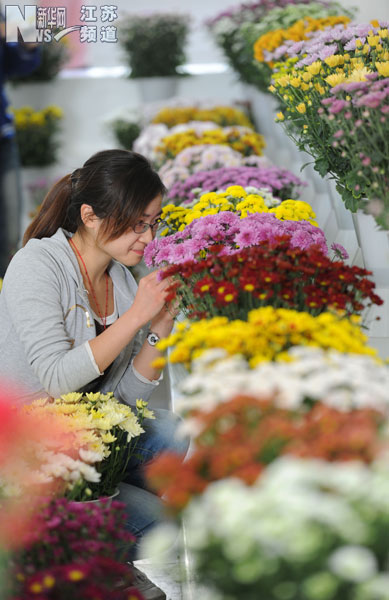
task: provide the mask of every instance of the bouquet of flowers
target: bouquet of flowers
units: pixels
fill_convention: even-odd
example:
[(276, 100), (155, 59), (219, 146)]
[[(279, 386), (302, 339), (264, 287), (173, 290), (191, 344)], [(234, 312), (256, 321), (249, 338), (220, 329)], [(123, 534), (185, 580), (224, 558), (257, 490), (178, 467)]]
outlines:
[[(70, 595), (81, 600), (92, 597), (106, 599), (127, 600), (130, 592), (128, 588), (134, 585), (130, 567), (123, 564), (128, 550), (135, 540), (133, 536), (125, 531), (126, 516), (124, 511), (125, 505), (118, 502), (93, 504), (77, 503), (63, 499), (51, 500), (42, 500), (38, 519), (39, 533), (35, 532), (27, 544), (12, 556), (10, 563), (10, 586), (13, 590), (7, 597), (11, 600), (21, 598), (67, 599)], [(134, 598), (142, 599), (134, 587), (131, 591)]]
[[(304, 312), (268, 306), (249, 311), (247, 320), (229, 320), (225, 315), (206, 320), (178, 323), (174, 332), (159, 342), (157, 346), (162, 353), (170, 349), (168, 359), (170, 363), (181, 363), (190, 370), (191, 363), (207, 350), (218, 348), (225, 350), (229, 355), (242, 354), (248, 361), (251, 368), (262, 362), (289, 359), (287, 352), (292, 346), (303, 345), (315, 346), (325, 349), (335, 349), (342, 353), (366, 354), (375, 357), (378, 352), (367, 345), (368, 338), (360, 329), (360, 317), (353, 315), (348, 318), (336, 313), (324, 312), (317, 316)], [(155, 361), (158, 367), (166, 363), (166, 359), (160, 358)]]
[[(295, 346), (288, 350), (286, 361), (264, 362), (251, 369), (246, 359), (241, 356), (229, 355), (224, 350), (209, 350), (192, 362), (192, 371), (180, 384), (176, 410), (185, 416), (211, 411), (220, 403), (227, 402), (235, 396), (240, 394), (258, 397), (272, 397), (274, 402), (278, 407), (302, 412), (309, 409), (318, 402), (345, 412), (349, 412), (356, 409), (370, 409), (389, 415), (389, 367), (369, 355), (343, 354), (333, 350), (324, 350), (319, 347), (307, 346)], [(193, 427), (186, 421), (186, 429), (196, 434), (201, 428), (195, 418)]]
[(298, 188), (307, 184), (286, 169), (274, 166), (266, 167), (241, 166), (243, 167), (224, 167), (208, 171), (200, 171), (190, 176), (185, 180), (177, 182), (170, 188), (167, 198), (177, 204), (183, 204), (197, 199), (205, 193), (225, 191), (230, 186), (253, 187), (259, 189), (266, 189), (275, 197), (284, 200), (298, 197)]
[[(142, 423), (144, 418), (154, 418), (153, 412), (147, 409), (147, 403), (141, 400), (137, 400), (136, 415), (129, 407), (115, 399), (112, 394), (89, 393), (84, 396), (80, 393), (70, 393), (52, 401), (45, 399), (36, 401), (24, 409), (37, 418), (47, 419), (52, 417), (59, 420), (72, 433), (53, 451), (41, 451), (42, 457), (45, 461), (39, 473), (49, 480), (56, 479), (60, 487), (60, 491), (72, 500), (89, 500), (112, 495), (121, 481), (129, 459), (136, 450), (137, 439), (143, 432)], [(71, 455), (77, 448), (76, 457)]]
[(177, 206), (170, 204), (164, 206), (161, 217), (167, 227), (160, 232), (162, 237), (181, 231), (195, 220), (199, 218), (211, 215), (216, 215), (221, 212), (237, 212), (242, 220), (249, 214), (262, 213), (274, 214), (278, 220), (291, 220), (296, 221), (305, 220), (317, 227), (316, 217), (310, 205), (304, 201), (288, 199), (281, 203), (266, 191), (250, 187), (244, 188), (240, 186), (230, 186), (223, 192), (213, 192), (202, 195), (199, 200), (188, 206)]
[(158, 160), (161, 165), (168, 160), (176, 156), (186, 148), (197, 145), (226, 145), (246, 156), (255, 155), (262, 156), (265, 145), (264, 137), (248, 128), (237, 127), (214, 128), (201, 132), (201, 133), (192, 128), (184, 132), (167, 135), (161, 142), (157, 148), (157, 152)]
[(219, 256), (217, 251), (207, 258), (178, 265), (174, 264), (162, 271), (162, 279), (173, 277), (175, 284), (175, 297), (182, 312), (188, 319), (209, 319), (223, 314), (230, 319), (246, 319), (249, 310), (269, 305), (303, 311), (316, 316), (327, 310), (342, 310), (348, 315), (360, 313), (365, 308), (366, 300), (370, 301), (369, 306), (383, 304), (382, 299), (374, 293), (375, 283), (365, 277), (369, 272), (356, 266), (350, 267), (340, 260), (332, 261), (316, 247), (308, 250), (294, 249), (290, 248), (290, 238), (283, 237), (270, 244), (265, 242), (260, 245), (237, 251), (233, 255)]
[(182, 265), (187, 261), (198, 260), (211, 253), (215, 250), (221, 255), (233, 254), (235, 250), (259, 245), (263, 242), (273, 243), (280, 237), (288, 235), (290, 247), (305, 250), (316, 244), (324, 254), (328, 253), (324, 232), (318, 227), (305, 220), (281, 220), (273, 213), (265, 212), (253, 214), (249, 213), (243, 218), (237, 213), (228, 210), (195, 219), (175, 234), (153, 240), (146, 248), (144, 256), (145, 263), (150, 267), (178, 264)]
[(241, 126), (253, 129), (253, 126), (246, 114), (242, 111), (236, 108), (229, 106), (216, 106), (212, 108), (203, 108), (196, 106), (180, 106), (176, 107), (165, 107), (158, 112), (156, 116), (152, 119), (152, 123), (162, 123), (171, 128), (179, 124), (187, 123), (193, 121), (206, 121), (215, 123), (221, 127), (234, 126)]
[[(346, 28), (342, 24), (332, 28), (312, 34), (309, 40), (297, 43), (287, 43), (278, 49), (292, 57), (277, 66), (278, 70), (274, 75), (271, 91), (276, 94), (284, 110), (277, 115), (279, 121), (284, 121), (288, 135), (295, 141), (300, 149), (306, 151), (314, 157), (316, 170), (323, 176), (330, 172), (336, 178), (338, 191), (342, 195), (347, 207), (355, 211), (358, 205), (358, 199), (362, 196), (361, 192), (370, 191), (369, 184), (364, 190), (354, 187), (362, 184), (351, 175), (350, 183), (347, 178), (350, 173), (354, 173), (353, 158), (339, 143), (329, 143), (334, 133), (326, 120), (318, 117), (324, 110), (322, 100), (331, 97), (332, 89), (341, 84), (369, 81), (370, 73), (377, 73), (379, 78), (386, 77), (387, 61), (389, 46), (388, 28), (369, 25), (352, 25)], [(352, 110), (347, 111), (350, 116), (350, 122), (357, 122), (359, 114), (352, 105)], [(363, 147), (358, 151), (365, 154)]]
[(320, 598), (324, 600), (384, 599), (387, 593), (386, 544), (389, 516), (387, 498), (389, 491), (389, 474), (385, 461), (367, 465), (357, 462), (331, 463), (316, 459), (308, 460), (287, 456), (273, 462), (251, 488), (234, 477), (213, 483), (182, 512), (185, 520), (187, 546), (200, 580), (223, 598), (253, 600), (259, 597), (277, 600), (287, 592), (290, 600)]
[[(334, 26), (340, 23), (347, 24), (350, 20), (349, 16), (345, 15), (343, 7), (335, 2), (325, 5), (318, 3), (312, 2), (306, 5), (290, 5), (285, 8), (276, 8), (269, 12), (262, 21), (243, 28), (243, 32), (248, 46), (247, 53), (251, 47), (251, 59), (255, 59), (258, 73), (254, 83), (262, 90), (266, 92), (271, 80), (273, 61), (273, 53), (288, 40), (296, 42), (307, 39), (309, 33)], [(276, 57), (280, 60), (282, 55), (280, 54)]]
[(30, 107), (26, 106), (19, 109), (12, 109), (21, 163), (23, 167), (36, 166), (45, 166), (53, 164), (57, 161), (57, 153), (59, 146), (56, 137), (59, 131), (59, 122), (63, 117), (63, 110), (56, 106), (49, 106), (40, 111), (35, 111)]
[[(64, 498), (53, 499), (47, 498), (42, 500), (37, 525), (39, 525), (37, 531), (33, 532), (28, 543), (15, 554), (13, 558), (17, 570), (30, 575), (44, 568), (71, 563), (75, 558), (79, 561), (86, 561), (96, 554), (108, 558), (124, 558), (129, 546), (133, 544), (135, 539), (131, 534), (125, 531), (126, 514), (124, 504), (116, 501), (109, 502), (104, 500), (98, 503), (84, 503), (70, 501)], [(96, 536), (96, 523), (99, 527), (99, 535)]]
[(158, 148), (165, 137), (194, 130), (196, 134), (200, 135), (207, 131), (215, 128), (216, 124), (211, 121), (192, 121), (180, 124), (173, 126), (170, 130), (167, 125), (162, 123), (150, 124), (143, 128), (139, 136), (134, 143), (134, 151), (142, 154), (154, 162), (158, 162), (159, 156)]
[(197, 430), (194, 440), (194, 451), (184, 464), (174, 453), (163, 453), (146, 469), (151, 485), (163, 496), (169, 507), (175, 510), (182, 510), (193, 497), (203, 492), (211, 482), (231, 477), (237, 477), (249, 485), (254, 484), (269, 464), (282, 455), (290, 455), (311, 459), (315, 458), (325, 461), (358, 461), (370, 463), (388, 448), (389, 439), (384, 430), (385, 418), (373, 410), (363, 409), (346, 413), (319, 403), (308, 412), (302, 413), (290, 411), (277, 407), (272, 397), (260, 399), (248, 396), (238, 396), (218, 406), (209, 412), (197, 414), (195, 421)]
[(132, 78), (163, 76), (174, 76), (178, 74), (177, 68), (185, 62), (185, 45), (187, 40), (189, 19), (188, 15), (161, 13), (157, 13), (149, 15), (130, 15), (122, 20), (119, 39), (127, 56)]
[[(365, 82), (341, 84), (333, 88), (331, 97), (322, 100), (322, 108), (318, 108), (318, 113), (325, 124), (329, 136), (328, 140), (333, 149), (339, 150), (341, 159), (347, 159), (348, 170), (338, 176), (338, 180), (343, 187), (352, 191), (353, 196), (360, 196), (354, 200), (354, 208), (359, 206), (374, 214), (378, 224), (389, 230), (389, 179), (386, 166), (389, 164), (388, 131), (389, 97), (389, 59), (386, 64), (376, 62), (376, 67), (381, 74), (387, 73), (388, 77), (378, 80), (376, 73), (367, 74)], [(371, 199), (368, 203), (363, 202), (365, 198)]]
[(253, 155), (245, 157), (241, 153), (234, 150), (230, 147), (217, 144), (209, 144), (205, 145), (197, 145), (187, 148), (181, 152), (173, 159), (169, 159), (159, 170), (159, 174), (166, 187), (169, 188), (177, 181), (183, 181), (188, 178), (191, 174), (201, 171), (206, 171), (216, 169), (222, 167), (257, 166), (267, 166), (270, 164), (266, 157)]
[(257, 80), (258, 72), (253, 60), (253, 52), (252, 47), (256, 37), (250, 47), (247, 43), (245, 33), (245, 26), (249, 26), (250, 24), (261, 23), (268, 13), (276, 8), (281, 8), (289, 6), (309, 5), (312, 0), (258, 0), (257, 2), (251, 3), (243, 3), (238, 6), (222, 12), (214, 18), (207, 21), (208, 29), (223, 52), (232, 68), (238, 75), (241, 80), (247, 83), (252, 83)]

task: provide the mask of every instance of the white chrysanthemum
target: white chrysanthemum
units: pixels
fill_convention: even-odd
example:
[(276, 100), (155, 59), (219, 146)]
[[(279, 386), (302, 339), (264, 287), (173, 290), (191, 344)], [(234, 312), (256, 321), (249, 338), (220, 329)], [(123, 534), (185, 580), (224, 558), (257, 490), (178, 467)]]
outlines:
[(205, 353), (193, 363), (192, 372), (180, 385), (180, 395), (177, 401), (177, 410), (184, 413), (194, 408), (206, 411), (212, 410), (218, 404), (229, 400), (237, 394), (248, 393), (259, 396), (271, 394), (282, 408), (297, 409), (308, 400), (320, 401), (339, 410), (347, 411), (359, 408), (373, 408), (386, 414), (389, 410), (389, 366), (378, 363), (370, 356), (346, 354), (309, 347), (294, 347), (289, 352), (292, 362), (265, 362), (250, 370), (247, 363), (242, 357), (236, 356), (228, 357), (220, 350)]
[[(217, 545), (230, 564), (239, 564), (258, 559), (265, 570), (278, 558), (292, 563), (310, 561), (317, 556), (325, 560), (329, 539), (338, 540), (343, 538), (345, 548), (330, 555), (330, 568), (340, 576), (359, 582), (375, 575), (376, 569), (375, 557), (362, 545), (371, 538), (374, 523), (369, 516), (374, 513), (374, 504), (371, 500), (371, 490), (375, 488), (379, 479), (385, 479), (387, 488), (389, 484), (389, 468), (375, 464), (370, 467), (355, 463), (326, 463), (316, 460), (307, 460), (285, 457), (272, 463), (255, 484), (251, 487), (236, 479), (231, 478), (211, 483), (202, 495), (193, 499), (185, 509), (183, 516), (186, 527), (187, 542), (194, 559), (208, 548)], [(389, 506), (382, 503), (381, 510), (389, 516)], [(340, 484), (345, 480), (353, 481), (353, 486)]]
[(87, 450), (80, 448), (79, 453), (79, 455), (82, 461), (89, 464), (93, 464), (102, 461), (104, 457), (103, 453), (91, 451), (92, 450)]
[(377, 561), (375, 556), (368, 548), (361, 546), (342, 546), (334, 551), (329, 557), (328, 561), (328, 565), (332, 572), (342, 579), (358, 583), (368, 580), (377, 573)]

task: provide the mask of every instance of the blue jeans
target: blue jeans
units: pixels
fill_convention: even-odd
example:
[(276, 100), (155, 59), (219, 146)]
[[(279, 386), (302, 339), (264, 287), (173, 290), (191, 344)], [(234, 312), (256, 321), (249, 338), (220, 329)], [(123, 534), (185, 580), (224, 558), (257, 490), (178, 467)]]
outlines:
[(120, 494), (116, 499), (126, 505), (127, 520), (126, 529), (137, 538), (137, 542), (131, 550), (128, 560), (135, 560), (141, 538), (157, 524), (164, 520), (164, 505), (162, 500), (156, 495), (147, 489), (147, 484), (144, 478), (144, 464), (151, 460), (164, 451), (170, 451), (178, 453), (184, 458), (189, 446), (189, 440), (185, 438), (178, 438), (176, 434), (178, 426), (182, 420), (169, 410), (161, 409), (153, 409), (155, 414), (155, 420), (145, 420), (143, 424), (145, 431), (140, 437), (136, 449), (137, 457), (131, 457), (128, 464), (126, 477), (119, 486)]

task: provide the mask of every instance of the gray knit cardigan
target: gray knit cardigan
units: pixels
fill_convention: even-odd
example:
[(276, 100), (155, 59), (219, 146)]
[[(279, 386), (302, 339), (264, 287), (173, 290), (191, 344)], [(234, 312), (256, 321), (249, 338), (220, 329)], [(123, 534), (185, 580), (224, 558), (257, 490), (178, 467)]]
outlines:
[[(52, 237), (31, 240), (14, 256), (5, 275), (0, 300), (0, 378), (15, 383), (23, 388), (23, 401), (48, 395), (54, 397), (73, 391), (82, 391), (83, 387), (98, 377), (99, 372), (87, 341), (96, 337), (96, 331), (87, 294), (77, 260), (67, 240), (71, 234), (60, 228)], [(101, 390), (105, 392), (111, 391), (125, 403), (134, 404), (137, 398), (148, 399), (158, 382), (151, 382), (135, 371), (131, 361), (139, 351), (144, 340), (145, 332), (140, 330), (114, 361)], [(127, 268), (113, 260), (108, 270), (113, 282), (116, 304), (119, 316), (130, 308), (137, 290), (137, 284)]]

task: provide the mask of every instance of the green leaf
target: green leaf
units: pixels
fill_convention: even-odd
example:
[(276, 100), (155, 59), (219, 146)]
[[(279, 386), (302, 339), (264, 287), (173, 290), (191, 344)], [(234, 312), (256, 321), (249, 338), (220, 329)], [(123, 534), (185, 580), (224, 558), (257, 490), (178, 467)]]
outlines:
[(315, 161), (314, 168), (322, 177), (325, 177), (329, 171), (329, 165), (328, 161), (324, 158), (320, 158)]
[(340, 194), (345, 204), (346, 208), (355, 213), (358, 209), (360, 204), (359, 199), (354, 196), (352, 192), (340, 184), (339, 183), (336, 185), (336, 189)]
[(310, 161), (305, 163), (301, 166), (300, 171), (301, 172), (308, 166), (314, 163), (312, 162), (314, 161)]

